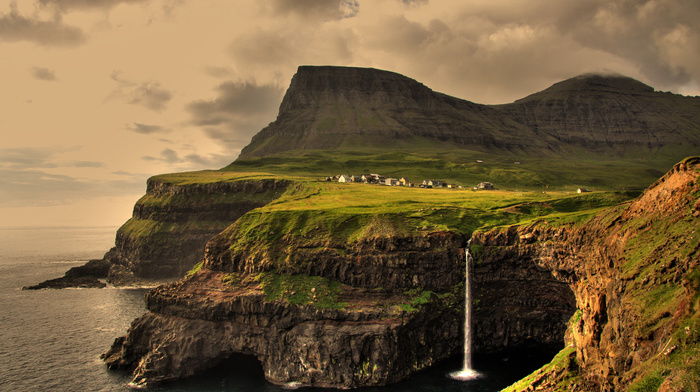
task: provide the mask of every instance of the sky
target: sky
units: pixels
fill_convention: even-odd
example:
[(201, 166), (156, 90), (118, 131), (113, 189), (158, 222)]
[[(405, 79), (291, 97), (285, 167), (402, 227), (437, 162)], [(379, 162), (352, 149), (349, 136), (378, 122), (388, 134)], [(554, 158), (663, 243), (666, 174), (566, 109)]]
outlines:
[(439, 92), (483, 104), (509, 103), (562, 80), (589, 72), (613, 72), (633, 77), (658, 89), (686, 95), (700, 95), (700, 1), (694, 0), (281, 0), (0, 0), (0, 226), (118, 226), (130, 218), (134, 203), (145, 193), (146, 178), (157, 174), (221, 168), (234, 160), (253, 135), (274, 120), (285, 90), (299, 65), (330, 65), (371, 67), (402, 73)]

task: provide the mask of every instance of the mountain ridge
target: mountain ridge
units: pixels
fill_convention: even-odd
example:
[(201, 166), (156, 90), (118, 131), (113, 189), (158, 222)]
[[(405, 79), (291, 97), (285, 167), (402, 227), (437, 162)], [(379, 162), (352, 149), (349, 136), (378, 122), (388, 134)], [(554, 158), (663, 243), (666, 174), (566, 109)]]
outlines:
[(241, 152), (238, 160), (273, 156), (283, 153), (317, 150), (342, 150), (352, 146), (356, 148), (371, 148), (382, 146), (411, 150), (413, 144), (443, 149), (468, 149), (487, 152), (519, 152), (566, 155), (578, 149), (607, 154), (640, 153), (634, 149), (652, 150), (670, 145), (700, 145), (700, 98), (657, 92), (653, 88), (634, 79), (619, 75), (586, 74), (565, 80), (510, 104), (484, 105), (436, 92), (419, 82), (397, 73), (370, 68), (323, 66), (300, 66), (293, 78), (282, 102), (277, 119), (259, 132)]

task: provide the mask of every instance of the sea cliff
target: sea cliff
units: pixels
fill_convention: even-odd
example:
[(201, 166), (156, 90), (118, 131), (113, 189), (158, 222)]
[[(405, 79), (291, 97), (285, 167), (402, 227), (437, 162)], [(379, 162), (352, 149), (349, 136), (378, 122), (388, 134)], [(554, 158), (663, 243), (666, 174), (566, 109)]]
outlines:
[(265, 205), (282, 194), (289, 182), (265, 176), (252, 178), (234, 176), (229, 173), (207, 171), (156, 176), (148, 180), (146, 193), (135, 205), (132, 217), (117, 231), (114, 249), (107, 253), (104, 258), (112, 263), (108, 281), (115, 284), (127, 284), (139, 279), (146, 280), (179, 278), (201, 260), (206, 242), (247, 212)]
[(481, 256), (484, 263), (498, 263), (515, 259), (550, 270), (555, 278), (569, 286), (576, 299), (576, 313), (570, 322), (566, 334), (567, 347), (552, 363), (507, 391), (524, 391), (536, 387), (543, 390), (611, 391), (638, 390), (683, 391), (696, 389), (700, 382), (696, 370), (700, 364), (696, 354), (700, 346), (700, 294), (700, 184), (700, 158), (695, 157), (681, 162), (630, 204), (605, 210), (585, 224), (559, 227), (542, 222), (526, 227), (515, 227), (476, 235), (474, 241), (484, 247)]
[[(698, 239), (700, 158), (688, 158), (632, 202), (602, 209), (593, 216), (574, 220), (541, 218), (528, 223), (475, 231), (471, 236), (452, 230), (362, 231), (363, 235), (331, 236), (309, 217), (324, 216), (325, 212), (311, 209), (300, 216), (281, 210), (248, 214), (208, 242), (202, 264), (181, 281), (154, 289), (147, 297), (148, 313), (135, 321), (126, 336), (117, 339), (104, 358), (111, 368), (133, 370), (135, 383), (143, 385), (194, 375), (235, 353), (254, 354), (262, 363), (266, 378), (273, 383), (346, 388), (392, 383), (461, 351), (462, 333), (465, 245), (472, 238), (475, 350), (486, 352), (545, 345), (565, 347), (557, 362), (539, 371), (518, 391), (536, 385), (550, 391), (561, 387), (587, 391), (621, 391), (651, 378), (672, 388), (687, 381), (689, 368), (698, 365), (692, 354), (698, 347)], [(368, 218), (361, 226), (387, 227), (392, 216)], [(311, 226), (308, 231), (272, 229), (290, 225), (279, 220), (294, 217), (296, 227)], [(510, 214), (523, 214), (530, 204), (509, 207)]]

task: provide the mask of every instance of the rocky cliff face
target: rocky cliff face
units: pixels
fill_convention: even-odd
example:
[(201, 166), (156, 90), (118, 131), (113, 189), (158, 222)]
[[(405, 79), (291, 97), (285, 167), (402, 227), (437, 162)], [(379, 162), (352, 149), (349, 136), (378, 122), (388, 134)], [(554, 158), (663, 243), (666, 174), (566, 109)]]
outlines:
[[(276, 244), (287, 254), (277, 256), (284, 264), (272, 263), (270, 251), (256, 253), (255, 248), (231, 248), (224, 232), (209, 243), (202, 269), (183, 281), (156, 289), (147, 296), (148, 314), (135, 321), (126, 337), (119, 338), (105, 357), (110, 367), (134, 370), (134, 382), (144, 384), (192, 375), (214, 365), (234, 353), (254, 354), (262, 364), (266, 378), (274, 383), (346, 388), (386, 384), (398, 381), (451, 355), (463, 352), (463, 336), (465, 237), (456, 233), (434, 232), (416, 236), (361, 239), (351, 243), (313, 246), (290, 235)], [(545, 269), (532, 265), (520, 270), (504, 271), (517, 265), (506, 263), (493, 268), (483, 265), (476, 269), (474, 278), (481, 292), (476, 321), (480, 328), (477, 349), (489, 352), (530, 345), (561, 344), (568, 319), (573, 312), (573, 296), (568, 288), (549, 275)], [(277, 274), (307, 280), (337, 282), (340, 288), (334, 306), (329, 306), (320, 281), (304, 286), (284, 286), (266, 279)], [(295, 300), (302, 290), (309, 294), (301, 303)], [(281, 297), (272, 297), (273, 292), (282, 292)]]
[(568, 154), (581, 148), (603, 154), (652, 153), (659, 147), (682, 144), (696, 146), (700, 145), (700, 99), (658, 92), (635, 80), (623, 76), (584, 75), (558, 83), (547, 89), (511, 104), (501, 105), (481, 105), (435, 92), (414, 80), (392, 72), (363, 68), (301, 66), (294, 77), (281, 105), (277, 120), (258, 133), (240, 155), (239, 159), (262, 157), (290, 151), (354, 148), (430, 146), (434, 148), (462, 148), (493, 153), (497, 151), (524, 151), (530, 154)]
[[(337, 301), (333, 306), (323, 305), (327, 295), (322, 289), (324, 278), (319, 281), (305, 275), (294, 275), (313, 284), (284, 289), (281, 299), (270, 300), (270, 290), (278, 289), (276, 282), (267, 284), (258, 272), (266, 269), (254, 263), (232, 265), (229, 252), (217, 253), (226, 246), (215, 247), (210, 243), (206, 260), (201, 270), (183, 281), (156, 289), (147, 296), (148, 313), (134, 322), (127, 336), (118, 339), (105, 357), (110, 367), (134, 370), (134, 383), (145, 384), (192, 375), (210, 367), (234, 353), (253, 354), (261, 361), (267, 380), (280, 384), (293, 382), (302, 385), (348, 388), (395, 382), (450, 355), (461, 347), (460, 307), (448, 284), (459, 280), (462, 240), (460, 236), (439, 233), (421, 238), (385, 240), (382, 249), (370, 249), (365, 242), (349, 245), (347, 255), (335, 255), (335, 260), (343, 265), (331, 267), (329, 262), (316, 271), (348, 283), (339, 285)], [(406, 286), (416, 286), (406, 274), (405, 257), (415, 251), (392, 248), (397, 243), (412, 244), (426, 251), (426, 264), (436, 268), (432, 289), (447, 288), (439, 301), (437, 293), (421, 288), (406, 294)], [(296, 291), (303, 291), (309, 297), (300, 303), (294, 303)], [(389, 272), (384, 277), (372, 270), (373, 265)], [(431, 246), (444, 246), (439, 255)], [(412, 265), (420, 264), (415, 256), (410, 256)], [(423, 301), (419, 305), (415, 298), (419, 293)], [(351, 264), (361, 265), (351, 269)]]
[[(537, 387), (545, 390), (572, 389), (590, 391), (607, 391), (626, 390), (633, 384), (664, 386), (663, 390), (689, 390), (684, 387), (699, 382), (687, 373), (698, 363), (695, 354), (698, 343), (698, 270), (700, 262), (700, 244), (698, 237), (700, 158), (691, 158), (681, 163), (628, 206), (602, 213), (586, 224), (552, 227), (543, 222), (527, 227), (518, 227), (477, 234), (473, 241), (483, 247), (480, 257), (481, 262), (488, 265), (515, 261), (551, 271), (553, 277), (570, 288), (575, 297), (577, 312), (569, 325), (566, 341), (576, 350), (567, 367), (552, 368), (534, 378)], [(525, 385), (518, 390), (528, 390), (533, 386)]]
[(148, 180), (146, 194), (135, 204), (133, 217), (118, 230), (114, 249), (107, 253), (105, 258), (113, 263), (110, 279), (115, 282), (133, 274), (137, 278), (153, 279), (180, 277), (202, 259), (204, 248), (207, 241), (220, 232), (248, 211), (263, 206), (278, 197), (284, 190), (289, 182), (271, 179), (246, 181), (174, 184), (155, 177)]

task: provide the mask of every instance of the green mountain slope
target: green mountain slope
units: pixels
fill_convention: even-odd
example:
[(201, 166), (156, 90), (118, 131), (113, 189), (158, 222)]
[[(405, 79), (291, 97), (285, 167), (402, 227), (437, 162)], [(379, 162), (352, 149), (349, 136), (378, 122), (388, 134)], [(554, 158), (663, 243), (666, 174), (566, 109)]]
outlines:
[(507, 105), (481, 105), (435, 92), (414, 80), (392, 72), (363, 68), (302, 66), (294, 77), (281, 105), (277, 119), (256, 135), (228, 170), (262, 170), (277, 173), (299, 173), (319, 176), (376, 172), (392, 176), (406, 176), (415, 181), (425, 177), (442, 179), (461, 185), (472, 186), (481, 181), (491, 181), (504, 188), (595, 187), (602, 189), (645, 188), (678, 161), (700, 151), (700, 99), (659, 92), (633, 79), (619, 76), (584, 75), (558, 83), (543, 91)]

